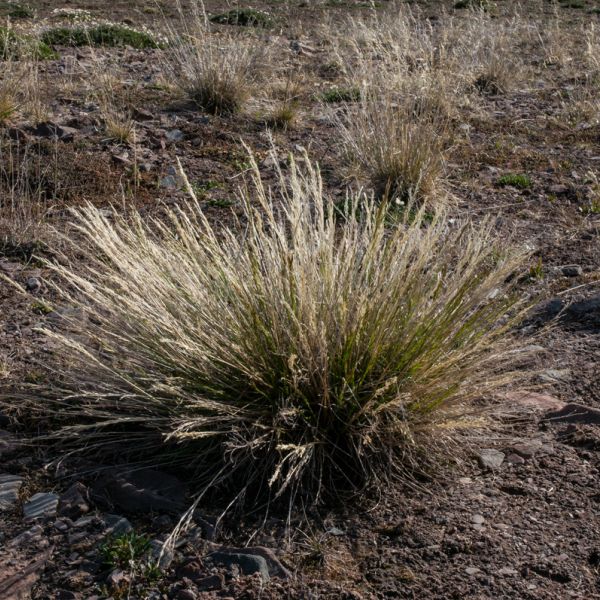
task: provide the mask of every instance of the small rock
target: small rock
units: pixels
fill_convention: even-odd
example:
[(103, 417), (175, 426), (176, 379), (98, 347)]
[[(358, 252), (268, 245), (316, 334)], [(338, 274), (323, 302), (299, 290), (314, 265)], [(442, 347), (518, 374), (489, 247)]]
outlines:
[(518, 571), (513, 568), (509, 567), (502, 567), (498, 572), (499, 575), (506, 576), (514, 576), (518, 574)]
[(167, 132), (166, 132), (165, 136), (167, 140), (174, 143), (175, 142), (179, 142), (184, 140), (185, 139), (185, 135), (182, 131), (178, 129), (174, 129)]
[(196, 582), (204, 578), (206, 574), (206, 570), (200, 560), (196, 558), (187, 561), (177, 569), (177, 578), (180, 579), (186, 578), (194, 582)]
[(47, 493), (41, 492), (33, 495), (23, 506), (23, 511), (25, 520), (31, 520), (45, 517), (56, 516), (59, 500), (59, 496), (54, 493)]
[(145, 109), (139, 108), (135, 108), (132, 114), (133, 118), (137, 121), (149, 121), (155, 118), (153, 114), (149, 111)]
[(494, 449), (482, 449), (479, 453), (477, 457), (479, 465), (483, 469), (490, 469), (492, 470), (497, 469), (501, 466), (503, 462), (505, 457), (504, 453)]
[(197, 599), (197, 595), (193, 590), (189, 589), (183, 589), (178, 591), (176, 596), (174, 597), (178, 600), (195, 600)]
[(47, 121), (40, 124), (32, 130), (35, 136), (49, 138), (57, 138), (63, 141), (71, 141), (77, 132), (77, 130), (71, 127), (66, 126)]
[(166, 570), (171, 564), (174, 558), (174, 551), (169, 547), (165, 547), (163, 540), (156, 539), (151, 541), (150, 546), (150, 553), (151, 557), (161, 570)]
[(108, 514), (104, 516), (104, 521), (106, 528), (106, 533), (115, 536), (121, 535), (129, 532), (133, 530), (131, 523), (125, 518), (117, 515)]
[(212, 575), (198, 580), (195, 582), (197, 587), (200, 592), (215, 591), (221, 590), (224, 584), (223, 579), (221, 575)]
[(41, 279), (38, 277), (29, 277), (26, 281), (26, 289), (30, 292), (35, 293), (39, 291), (41, 289), (42, 285)]
[(72, 485), (59, 499), (58, 514), (72, 519), (76, 519), (89, 511), (89, 493), (87, 487), (78, 481)]
[(567, 265), (562, 267), (562, 272), (564, 276), (569, 277), (577, 277), (583, 275), (583, 270), (581, 266), (577, 265)]
[(466, 574), (469, 575), (474, 575), (480, 573), (481, 571), (479, 568), (475, 567), (467, 567), (465, 570)]
[(267, 582), (270, 580), (269, 571), (266, 560), (261, 556), (248, 554), (221, 552), (217, 551), (209, 554), (206, 558), (211, 561), (216, 565), (223, 566), (229, 569), (233, 568), (238, 569), (242, 574), (247, 575), (259, 574), (263, 582)]
[(525, 463), (525, 459), (521, 456), (517, 454), (513, 453), (512, 453), (507, 456), (506, 461), (511, 464), (517, 465)]
[(173, 189), (177, 188), (177, 182), (174, 176), (170, 175), (168, 175), (162, 178), (161, 178), (159, 183), (160, 187), (168, 189)]
[(129, 575), (124, 571), (120, 569), (114, 569), (108, 576), (106, 581), (110, 589), (116, 590), (129, 583)]
[(265, 560), (268, 568), (268, 575), (286, 579), (291, 577), (291, 574), (287, 568), (282, 564), (273, 551), (268, 548), (261, 546), (239, 548), (235, 547), (220, 547), (217, 552), (224, 554), (242, 554), (252, 556), (257, 556)]
[(542, 394), (523, 390), (507, 393), (506, 397), (509, 401), (540, 411), (557, 410), (563, 407), (565, 403), (556, 397), (546, 394)]
[(5, 474), (0, 476), (0, 511), (5, 510), (13, 505), (18, 501), (19, 491), (23, 483), (23, 478), (15, 475)]
[(478, 514), (474, 514), (471, 518), (471, 522), (476, 525), (481, 525), (485, 522), (485, 518), (482, 515)]
[(514, 454), (516, 454), (524, 459), (529, 459), (533, 458), (538, 451), (542, 448), (542, 442), (538, 440), (527, 442), (523, 442), (512, 445), (510, 449)]

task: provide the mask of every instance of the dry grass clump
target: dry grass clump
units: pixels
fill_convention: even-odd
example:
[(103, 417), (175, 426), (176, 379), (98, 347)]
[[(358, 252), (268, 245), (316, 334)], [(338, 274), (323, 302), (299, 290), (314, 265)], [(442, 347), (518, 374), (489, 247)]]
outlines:
[(477, 227), (467, 222), (450, 227), (439, 213), (428, 222), (423, 208), (394, 229), (386, 230), (385, 208), (363, 197), (350, 196), (342, 228), (332, 203), (324, 197), (319, 173), (305, 157), (301, 168), (293, 161), (276, 197), (264, 188), (255, 161), (251, 158), (254, 191), (241, 193), (243, 216), (233, 229), (215, 230), (197, 206), (167, 213), (167, 221), (144, 223), (138, 214), (129, 221), (115, 213), (109, 217), (91, 205), (75, 212), (80, 250), (86, 254), (80, 271), (56, 265), (70, 302), (91, 316), (83, 326), (72, 323), (73, 333), (53, 334), (62, 344), (61, 376), (52, 389), (37, 389), (32, 404), (65, 425), (55, 437), (82, 450), (125, 461), (190, 467), (200, 485), (229, 490), (238, 501), (280, 496), (287, 491), (313, 501), (403, 472), (419, 464), (418, 454), (436, 420), (443, 419), (446, 410), (501, 385), (510, 355), (503, 350), (512, 321), (505, 317), (518, 302), (511, 288), (525, 255), (500, 245), (489, 223)]
[(343, 140), (346, 159), (359, 176), (369, 180), (378, 198), (387, 197), (403, 204), (410, 201), (423, 202), (432, 196), (438, 189), (444, 166), (443, 152), (447, 141), (447, 119), (438, 113), (436, 104), (425, 96), (410, 97), (397, 100), (388, 96), (381, 98), (366, 98), (337, 115), (336, 121)]
[(173, 84), (201, 108), (215, 114), (231, 114), (239, 111), (250, 95), (257, 78), (264, 53), (259, 46), (256, 39), (232, 35), (211, 33), (206, 15), (197, 3), (192, 3), (192, 7), (184, 12), (179, 5), (181, 31), (170, 31), (171, 42), (164, 58), (165, 70)]
[(34, 151), (27, 147), (20, 147), (11, 140), (0, 136), (0, 253), (13, 254), (29, 253), (37, 245), (46, 239), (47, 229), (45, 221), (49, 208), (49, 204), (37, 182), (32, 178), (32, 173), (36, 172), (40, 175), (39, 180), (43, 180), (43, 171), (49, 167), (41, 165), (44, 159), (36, 156)]

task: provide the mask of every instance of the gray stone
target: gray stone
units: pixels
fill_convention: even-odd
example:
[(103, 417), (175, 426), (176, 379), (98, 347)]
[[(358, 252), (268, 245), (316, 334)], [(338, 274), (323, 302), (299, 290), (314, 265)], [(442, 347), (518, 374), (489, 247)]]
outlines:
[(498, 572), (499, 575), (506, 576), (514, 576), (518, 574), (518, 571), (513, 568), (509, 567), (502, 567)]
[(43, 122), (33, 129), (34, 136), (49, 138), (57, 138), (64, 141), (68, 141), (72, 140), (77, 131), (76, 129), (64, 125), (60, 125), (49, 121)]
[(170, 175), (168, 175), (160, 179), (159, 183), (160, 187), (168, 189), (173, 189), (177, 188), (177, 182), (174, 176)]
[(233, 547), (220, 547), (217, 551), (221, 553), (238, 554), (244, 554), (252, 556), (257, 556), (263, 558), (267, 563), (269, 575), (273, 577), (278, 577), (286, 579), (291, 577), (291, 573), (289, 571), (280, 561), (272, 550), (263, 546), (256, 546), (243, 548)]
[(184, 140), (185, 139), (185, 135), (182, 130), (177, 129), (176, 129), (168, 131), (165, 135), (166, 139), (171, 142), (179, 142)]
[(38, 518), (51, 517), (56, 516), (59, 500), (59, 496), (54, 493), (48, 493), (42, 492), (34, 494), (24, 505), (23, 508), (24, 518), (27, 520), (32, 520)]
[(562, 272), (564, 276), (569, 277), (577, 277), (583, 275), (583, 270), (581, 266), (577, 265), (567, 265), (562, 267)]
[(515, 453), (512, 453), (507, 456), (506, 460), (508, 463), (516, 465), (525, 463), (525, 459), (521, 456)]
[(483, 515), (478, 514), (474, 514), (471, 518), (471, 522), (476, 525), (482, 525), (485, 521), (485, 517), (484, 519)]
[(245, 575), (251, 575), (259, 572), (262, 582), (268, 582), (270, 579), (268, 566), (266, 560), (261, 556), (242, 553), (235, 553), (221, 552), (217, 551), (209, 554), (206, 558), (211, 561), (216, 565), (225, 567), (229, 569), (235, 568)]
[(26, 281), (26, 289), (30, 292), (34, 293), (39, 291), (41, 289), (42, 285), (41, 279), (38, 277), (28, 277)]
[(165, 546), (163, 540), (156, 539), (151, 541), (150, 546), (150, 556), (154, 563), (162, 570), (166, 570), (171, 564), (174, 558), (174, 552), (172, 548)]
[(474, 575), (480, 573), (481, 571), (479, 568), (475, 567), (467, 567), (465, 570), (466, 574), (469, 575)]
[(484, 469), (490, 469), (492, 470), (497, 469), (501, 466), (504, 461), (505, 457), (504, 453), (494, 449), (482, 449), (479, 453), (477, 457), (478, 462), (480, 467)]
[(129, 532), (133, 530), (131, 523), (125, 518), (117, 515), (107, 514), (104, 517), (104, 521), (106, 528), (106, 532), (111, 535), (118, 536)]
[(13, 505), (18, 501), (19, 491), (23, 482), (23, 478), (15, 475), (5, 474), (0, 476), (0, 510), (5, 510)]
[(80, 482), (76, 482), (64, 493), (60, 496), (58, 510), (58, 515), (68, 517), (72, 519), (76, 519), (89, 511), (89, 496), (87, 487)]

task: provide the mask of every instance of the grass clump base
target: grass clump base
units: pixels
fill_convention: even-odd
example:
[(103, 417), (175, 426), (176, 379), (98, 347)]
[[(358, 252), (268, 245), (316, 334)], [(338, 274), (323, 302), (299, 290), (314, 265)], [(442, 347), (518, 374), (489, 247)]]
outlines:
[(304, 156), (302, 169), (292, 160), (288, 176), (280, 175), (280, 192), (276, 198), (264, 188), (255, 162), (251, 157), (254, 193), (242, 192), (243, 217), (235, 228), (215, 231), (197, 205), (167, 213), (167, 221), (144, 223), (138, 214), (128, 220), (115, 214), (110, 216), (91, 206), (74, 211), (87, 260), (79, 273), (58, 265), (54, 270), (65, 279), (69, 302), (91, 316), (84, 327), (72, 322), (73, 334), (48, 333), (61, 341), (61, 377), (53, 391), (37, 390), (34, 405), (65, 425), (55, 433), (60, 441), (113, 460), (190, 467), (204, 489), (225, 489), (241, 502), (290, 494), (315, 502), (419, 467), (421, 450), (433, 427), (451, 409), (504, 383), (511, 353), (504, 350), (512, 320), (505, 317), (517, 304), (509, 279), (523, 265), (524, 253), (507, 251), (496, 239), (489, 224), (477, 227), (468, 222), (450, 229), (441, 213), (425, 219), (423, 209), (392, 229), (386, 229), (386, 208), (362, 196), (350, 197), (343, 228), (335, 217), (333, 204), (324, 197), (319, 173)]

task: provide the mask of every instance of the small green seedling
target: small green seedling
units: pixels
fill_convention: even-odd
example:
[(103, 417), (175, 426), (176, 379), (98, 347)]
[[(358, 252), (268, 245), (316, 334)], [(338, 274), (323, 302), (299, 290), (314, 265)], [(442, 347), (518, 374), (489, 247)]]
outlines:
[(118, 568), (127, 568), (143, 557), (147, 553), (150, 548), (150, 541), (148, 537), (132, 531), (117, 536), (111, 537), (104, 542), (100, 549), (100, 554), (105, 565), (111, 569)]
[(498, 180), (498, 185), (503, 187), (506, 186), (510, 186), (515, 187), (519, 189), (526, 189), (531, 187), (532, 182), (528, 175), (524, 174), (507, 174), (502, 176)]

